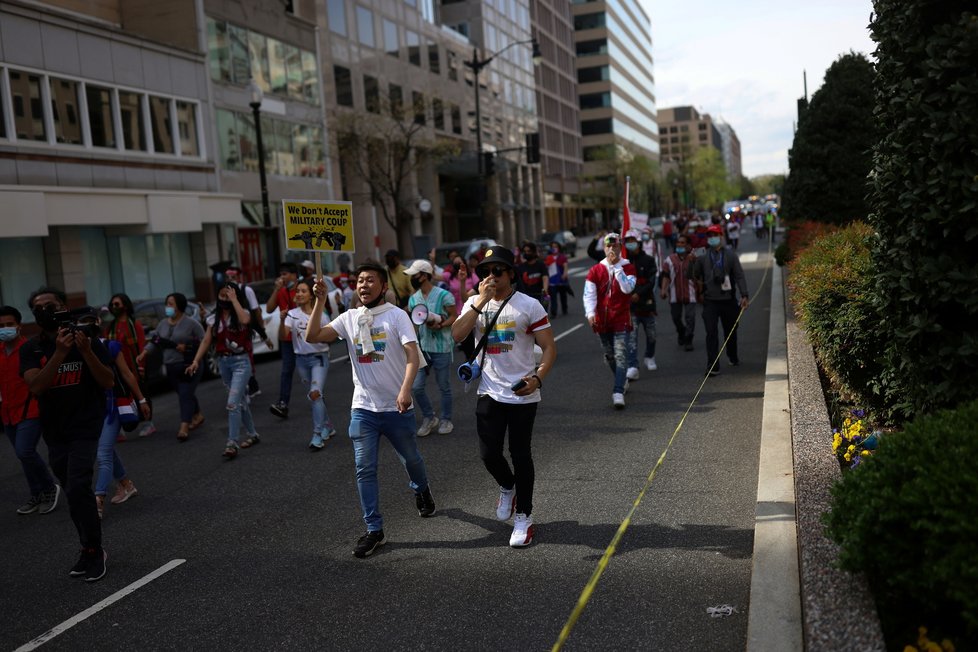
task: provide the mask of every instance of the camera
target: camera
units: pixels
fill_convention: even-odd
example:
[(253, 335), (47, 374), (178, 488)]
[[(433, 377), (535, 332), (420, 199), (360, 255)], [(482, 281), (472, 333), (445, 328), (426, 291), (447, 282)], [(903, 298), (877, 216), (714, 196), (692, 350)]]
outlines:
[(70, 332), (80, 332), (91, 338), (96, 338), (99, 334), (98, 326), (95, 322), (96, 316), (93, 310), (87, 306), (79, 309), (57, 311), (52, 314), (51, 319), (57, 321), (58, 328), (67, 330)]
[(478, 379), (481, 375), (481, 368), (477, 361), (473, 361), (464, 363), (458, 367), (457, 374), (460, 380), (467, 384), (474, 380)]

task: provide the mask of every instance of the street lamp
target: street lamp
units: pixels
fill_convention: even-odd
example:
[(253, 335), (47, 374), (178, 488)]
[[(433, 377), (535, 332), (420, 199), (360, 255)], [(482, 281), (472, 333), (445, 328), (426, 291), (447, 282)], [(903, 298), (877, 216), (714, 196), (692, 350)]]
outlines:
[(263, 91), (255, 80), (251, 79), (248, 85), (251, 100), (249, 104), (252, 109), (256, 133), (256, 143), (258, 151), (258, 159), (263, 225), (266, 237), (266, 250), (268, 271), (266, 275), (271, 276), (274, 272), (273, 264), (276, 249), (270, 215), (264, 150), (262, 137), (261, 120), (261, 107), (263, 99)]
[(475, 93), (475, 113), (477, 148), (477, 164), (479, 184), (479, 212), (480, 226), (485, 232), (485, 203), (487, 199), (487, 186), (485, 174), (483, 155), (479, 73), (498, 56), (510, 48), (519, 45), (532, 44), (532, 60), (535, 67), (541, 64), (542, 56), (539, 44), (535, 38), (523, 40), (512, 42), (486, 58), (480, 60), (478, 48), (474, 48), (472, 60), (463, 62), (466, 66), (473, 70)]

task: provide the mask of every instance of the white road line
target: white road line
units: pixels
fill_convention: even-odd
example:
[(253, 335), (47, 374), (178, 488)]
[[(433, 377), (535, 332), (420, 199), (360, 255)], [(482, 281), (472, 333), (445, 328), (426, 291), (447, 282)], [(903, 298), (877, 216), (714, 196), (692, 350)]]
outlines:
[(44, 633), (27, 643), (16, 649), (15, 652), (27, 652), (35, 649), (55, 638), (69, 629), (156, 579), (186, 562), (186, 559), (175, 559), (137, 581), (120, 590), (101, 601)]
[(334, 358), (332, 358), (328, 361), (332, 364), (333, 364), (344, 361), (348, 359), (349, 359), (349, 355), (344, 355)]
[(743, 265), (743, 263), (754, 263), (758, 261), (758, 252), (746, 252), (740, 255), (740, 261)]
[(557, 341), (568, 335), (573, 332), (583, 327), (583, 324), (579, 324), (575, 326), (559, 335), (555, 336), (554, 340)]
[(590, 268), (584, 268), (575, 270), (569, 272), (568, 276), (576, 278), (577, 277), (581, 277), (585, 276), (588, 272)]

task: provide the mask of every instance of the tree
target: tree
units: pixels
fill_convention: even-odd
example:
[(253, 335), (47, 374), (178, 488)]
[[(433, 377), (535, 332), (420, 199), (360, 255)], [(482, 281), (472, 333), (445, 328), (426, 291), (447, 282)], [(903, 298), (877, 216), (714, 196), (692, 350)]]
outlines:
[(413, 179), (418, 171), (427, 165), (435, 165), (460, 151), (458, 141), (437, 136), (426, 121), (426, 106), (422, 99), (411, 105), (409, 111), (402, 105), (376, 100), (366, 111), (336, 111), (333, 122), (337, 154), (349, 171), (366, 189), (366, 195), (397, 235), (398, 248), (403, 251), (410, 249), (411, 238), (410, 225), (413, 215), (415, 196), (411, 192)]
[(870, 26), (879, 58), (875, 116), (881, 137), (875, 148), (871, 195), (871, 223), (879, 234), (873, 252), (876, 271), (876, 293), (888, 346), (886, 357), (893, 403), (909, 416), (953, 406), (978, 395), (978, 293), (974, 290), (978, 271), (978, 227), (974, 216), (978, 205), (978, 112), (974, 109), (978, 91), (978, 18), (973, 0), (875, 0), (875, 16)]
[(756, 185), (753, 180), (741, 174), (738, 187), (738, 197), (748, 197), (760, 194), (757, 189)]
[(871, 152), (877, 134), (872, 113), (874, 72), (872, 64), (862, 54), (851, 53), (840, 56), (826, 71), (824, 84), (812, 97), (807, 109), (802, 112), (789, 155), (789, 172), (783, 198), (783, 215), (789, 219), (811, 219), (839, 224), (866, 218), (868, 213), (867, 194), (867, 179), (872, 165)]
[(707, 209), (717, 208), (727, 199), (737, 193), (728, 181), (726, 168), (719, 151), (712, 147), (700, 147), (693, 153), (690, 168), (691, 191), (693, 202), (696, 207)]
[(637, 151), (632, 145), (624, 143), (618, 143), (590, 153), (590, 161), (599, 163), (599, 173), (590, 179), (582, 194), (583, 198), (586, 202), (603, 209), (610, 215), (615, 215), (623, 206), (625, 182), (626, 177), (630, 177), (630, 190), (629, 205), (632, 211), (651, 213), (659, 206), (661, 187), (658, 167), (655, 161)]
[(786, 178), (784, 174), (769, 174), (755, 177), (751, 179), (756, 191), (754, 194), (765, 196), (771, 194), (782, 195), (784, 191), (784, 187)]

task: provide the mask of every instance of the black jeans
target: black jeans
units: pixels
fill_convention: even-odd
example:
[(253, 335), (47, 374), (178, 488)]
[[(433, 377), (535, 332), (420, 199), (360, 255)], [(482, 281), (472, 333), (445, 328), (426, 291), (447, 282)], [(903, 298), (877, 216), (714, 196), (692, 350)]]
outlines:
[(681, 303), (671, 303), (670, 308), (672, 320), (677, 330), (678, 340), (680, 345), (691, 344), (694, 337), (696, 304), (692, 303), (685, 304)]
[[(488, 396), (480, 396), (476, 404), (477, 431), (480, 441), (480, 455), (486, 468), (500, 486), (509, 489), (516, 486), (516, 511), (529, 516), (532, 512), (532, 497), (535, 477), (531, 449), (532, 431), (538, 403), (514, 404), (497, 402)], [(504, 443), (507, 427), (509, 432), (509, 450), (513, 465), (512, 469), (503, 454)]]
[(180, 412), (180, 419), (182, 423), (190, 423), (195, 415), (200, 413), (200, 407), (195, 392), (203, 374), (203, 368), (198, 368), (197, 373), (189, 377), (185, 372), (185, 365), (181, 363), (166, 364), (166, 371), (167, 377), (172, 387), (178, 396)]
[(722, 326), (725, 339), (730, 334), (726, 349), (727, 358), (734, 364), (739, 362), (737, 346), (737, 334), (734, 328), (740, 309), (736, 298), (727, 300), (705, 300), (703, 310), (703, 317), (706, 333), (707, 368), (711, 367), (718, 354), (719, 349), (718, 332), (718, 319)]
[(64, 441), (46, 440), (49, 451), (49, 462), (53, 472), (65, 491), (71, 518), (76, 527), (82, 547), (100, 549), (102, 545), (102, 532), (93, 489), (93, 471), (97, 456), (98, 440), (96, 431), (93, 438), (75, 439)]
[(551, 296), (550, 315), (556, 317), (558, 313), (558, 298), (560, 302), (560, 308), (563, 315), (567, 315), (567, 307), (568, 285), (550, 285), (550, 292)]

